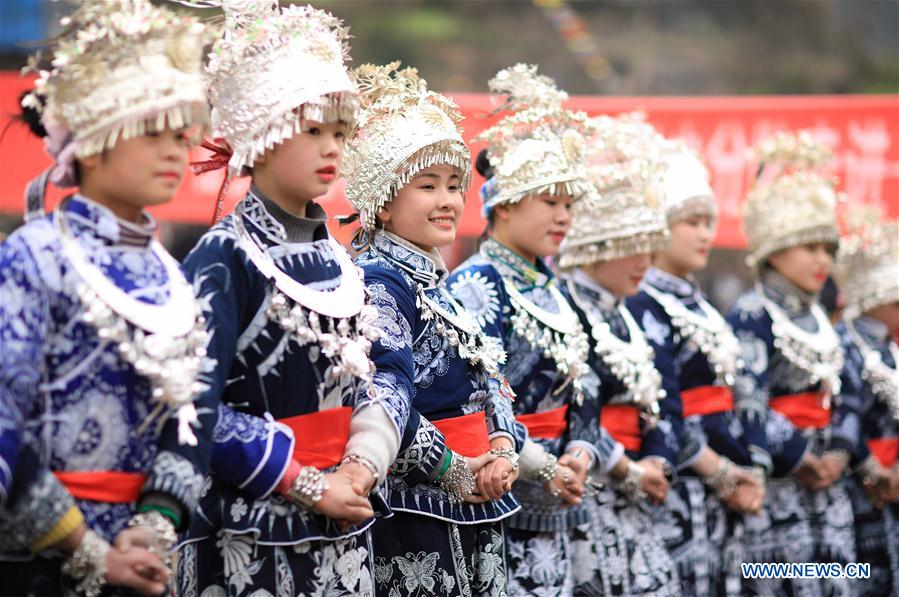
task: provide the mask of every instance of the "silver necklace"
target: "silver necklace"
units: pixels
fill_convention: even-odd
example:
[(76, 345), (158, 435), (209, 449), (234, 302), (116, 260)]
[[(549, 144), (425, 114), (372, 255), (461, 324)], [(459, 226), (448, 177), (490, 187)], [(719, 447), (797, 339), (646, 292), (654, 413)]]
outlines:
[(448, 293), (444, 293), (453, 310), (451, 312), (426, 295), (423, 287), (420, 283), (417, 287), (418, 304), (423, 321), (434, 321), (435, 331), (439, 336), (446, 338), (450, 345), (456, 348), (460, 357), (467, 360), (474, 366), (481, 366), (487, 375), (498, 380), (509, 396), (513, 394), (498, 366), (505, 363), (507, 356), (499, 341), (486, 335), (475, 320)]
[(576, 314), (562, 294), (553, 285), (547, 288), (559, 309), (560, 313), (552, 313), (541, 308), (523, 296), (515, 287), (512, 280), (503, 278), (513, 309), (511, 320), (513, 331), (528, 342), (532, 349), (540, 349), (545, 357), (552, 359), (558, 372), (565, 376), (565, 383), (554, 392), (557, 394), (570, 384), (573, 386), (575, 403), (581, 404), (584, 398), (583, 377), (588, 371), (587, 362), (589, 350), (589, 340), (580, 323)]
[(687, 340), (689, 345), (699, 350), (706, 357), (716, 376), (716, 383), (732, 387), (736, 378), (736, 373), (742, 362), (740, 358), (741, 350), (740, 344), (726, 320), (712, 306), (699, 296), (698, 303), (703, 315), (690, 310), (679, 300), (671, 295), (660, 291), (647, 283), (642, 289), (660, 304), (671, 319), (672, 326), (677, 329), (679, 335)]
[(370, 357), (371, 344), (379, 338), (377, 309), (366, 303), (366, 294), (362, 276), (340, 244), (330, 236), (328, 240), (341, 271), (341, 285), (333, 291), (317, 291), (297, 281), (280, 269), (271, 257), (265, 253), (246, 229), (243, 222), (244, 210), (242, 202), (238, 207), (232, 222), (240, 246), (257, 269), (272, 283), (270, 304), (266, 310), (266, 316), (292, 337), (300, 347), (313, 343), (320, 346), (322, 355), (331, 361), (326, 373), (327, 381), (332, 382), (345, 375), (360, 379), (367, 389), (368, 395), (373, 396), (372, 377), (376, 369)]
[(787, 313), (778, 305), (764, 294), (763, 289), (757, 284), (756, 291), (762, 303), (772, 320), (772, 331), (776, 348), (785, 359), (808, 376), (809, 384), (822, 383), (826, 389), (825, 407), (829, 407), (830, 396), (839, 394), (841, 385), (840, 376), (844, 363), (844, 356), (839, 339), (822, 308), (814, 303), (810, 303), (810, 311), (816, 322), (817, 329), (814, 333), (805, 331), (791, 321)]
[(193, 402), (207, 386), (199, 380), (209, 338), (199, 304), (195, 299), (191, 285), (184, 277), (178, 264), (156, 240), (150, 240), (150, 248), (164, 265), (169, 285), (169, 298), (164, 304), (150, 304), (132, 297), (117, 286), (96, 266), (88, 259), (80, 245), (70, 232), (60, 203), (55, 210), (54, 220), (61, 242), (62, 252), (79, 279), (75, 292), (83, 309), (81, 320), (95, 328), (100, 339), (115, 344), (121, 357), (151, 383), (151, 400), (157, 404), (139, 432), (166, 408), (177, 413), (179, 443), (196, 445), (197, 441), (192, 429), (198, 418)]
[(651, 425), (658, 421), (660, 411), (658, 402), (666, 396), (661, 377), (654, 363), (654, 351), (647, 341), (642, 330), (632, 316), (622, 304), (616, 308), (626, 324), (630, 340), (625, 341), (615, 335), (607, 321), (596, 313), (596, 309), (585, 303), (578, 293), (575, 283), (569, 279), (567, 284), (573, 300), (586, 315), (591, 328), (591, 334), (595, 342), (594, 352), (602, 359), (613, 375), (623, 383), (633, 403), (639, 407)]
[[(894, 420), (899, 420), (899, 368), (887, 365), (878, 351), (872, 348), (854, 326), (854, 318), (843, 318), (854, 343), (858, 347), (863, 359), (862, 379), (868, 382), (874, 395), (888, 405)], [(890, 341), (888, 346), (895, 364), (899, 365), (899, 348), (894, 341)]]

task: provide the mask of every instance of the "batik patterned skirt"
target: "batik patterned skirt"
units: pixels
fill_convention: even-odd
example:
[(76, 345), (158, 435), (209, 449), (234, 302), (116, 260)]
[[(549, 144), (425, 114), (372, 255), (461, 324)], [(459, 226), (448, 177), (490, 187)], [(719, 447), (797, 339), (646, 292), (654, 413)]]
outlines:
[(221, 531), (216, 535), (184, 545), (180, 552), (176, 595), (181, 597), (257, 597), (308, 596), (347, 597), (352, 596), (371, 597), (374, 593), (371, 537), (367, 530), (350, 537), (331, 541), (309, 541), (293, 545), (275, 546), (258, 544), (253, 533), (238, 534)]
[(538, 532), (506, 527), (507, 560), (509, 569), (509, 596), (514, 597), (566, 597), (573, 594), (573, 581), (569, 550), (569, 539), (567, 531), (550, 531)]
[[(741, 544), (743, 562), (771, 562), (800, 563), (804, 562), (845, 563), (855, 561), (852, 511), (848, 495), (842, 485), (838, 484), (820, 492), (811, 492), (803, 488), (793, 479), (771, 479), (768, 483), (765, 503), (760, 514), (743, 516)], [(814, 597), (855, 594), (853, 583), (846, 579), (743, 579), (743, 593), (747, 595), (782, 595)]]
[(501, 522), (490, 522), (468, 525), (461, 525), (418, 514), (396, 511), (391, 518), (379, 519), (372, 528), (374, 550), (376, 595), (386, 597), (421, 597), (435, 595), (450, 597), (504, 597), (507, 592), (503, 527)]
[(654, 527), (649, 512), (654, 507), (646, 503), (633, 504), (608, 487), (604, 487), (588, 498), (591, 515), (588, 522), (574, 527), (570, 536), (571, 563), (575, 585), (574, 594), (586, 596), (647, 596), (668, 597), (681, 595), (680, 586), (675, 564), (665, 548), (662, 538)]
[(865, 597), (899, 597), (899, 503), (894, 503), (882, 509), (875, 508), (861, 486), (855, 480), (846, 480), (846, 488), (852, 501), (858, 562), (870, 563), (871, 578), (857, 581), (858, 593)]
[(701, 480), (695, 477), (684, 476), (672, 485), (665, 503), (658, 507), (649, 509), (649, 513), (657, 534), (661, 535), (667, 550), (676, 564), (683, 594), (699, 597), (706, 597), (719, 593), (718, 585), (722, 572), (722, 555), (727, 524), (723, 506), (718, 498), (708, 493)]

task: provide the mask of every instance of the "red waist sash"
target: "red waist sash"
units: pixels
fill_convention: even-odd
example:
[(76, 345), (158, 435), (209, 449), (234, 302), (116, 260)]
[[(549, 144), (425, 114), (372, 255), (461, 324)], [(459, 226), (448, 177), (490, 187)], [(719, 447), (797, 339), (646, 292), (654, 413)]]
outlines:
[(301, 465), (323, 469), (336, 465), (342, 460), (350, 432), (350, 423), (353, 409), (349, 407), (340, 407), (312, 413), (277, 420), (293, 430), (295, 440), (293, 456)]
[(58, 471), (53, 473), (57, 478), (76, 499), (108, 503), (127, 503), (136, 502), (140, 496), (140, 492), (147, 478), (147, 474), (139, 473), (112, 471)]
[(868, 440), (867, 445), (870, 451), (884, 467), (889, 468), (893, 466), (899, 457), (899, 437), (872, 439)]
[(626, 450), (633, 451), (640, 451), (642, 444), (642, 437), (640, 427), (640, 412), (637, 407), (630, 405), (608, 405), (601, 408), (600, 422), (614, 439), (623, 445)]
[(431, 421), (434, 426), (444, 435), (447, 446), (455, 452), (467, 457), (474, 457), (482, 455), (490, 449), (489, 437), (486, 424), (485, 412), (477, 412), (467, 415)]
[(540, 413), (527, 414), (515, 416), (516, 420), (523, 424), (528, 430), (529, 436), (538, 438), (549, 439), (557, 439), (563, 435), (567, 427), (567, 416), (568, 404), (564, 406)]
[(830, 424), (830, 408), (824, 406), (823, 395), (819, 392), (804, 393), (779, 396), (769, 400), (770, 407), (787, 417), (794, 425), (800, 428), (813, 428), (820, 429), (826, 427)]
[(731, 389), (723, 386), (701, 386), (680, 392), (684, 417), (715, 414), (733, 410), (733, 395)]

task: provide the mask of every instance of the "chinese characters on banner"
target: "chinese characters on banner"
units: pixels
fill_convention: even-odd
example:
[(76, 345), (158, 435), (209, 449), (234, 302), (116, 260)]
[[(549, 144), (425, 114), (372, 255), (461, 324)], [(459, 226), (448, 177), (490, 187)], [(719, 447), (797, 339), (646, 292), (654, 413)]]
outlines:
[[(752, 182), (755, 170), (746, 162), (746, 152), (761, 138), (779, 130), (806, 128), (835, 150), (833, 170), (848, 201), (879, 205), (886, 215), (899, 216), (899, 98), (895, 95), (847, 95), (837, 96), (677, 97), (574, 97), (565, 105), (594, 114), (616, 114), (639, 109), (646, 113), (650, 122), (667, 136), (679, 136), (701, 151), (710, 169), (721, 215), (716, 242), (717, 247), (742, 248), (745, 244), (739, 224), (741, 203)], [(40, 142), (21, 125), (9, 128), (0, 147), (0, 213), (21, 213), (23, 192), (28, 182), (50, 164)], [(197, 178), (189, 173), (173, 203), (152, 210), (162, 220), (209, 224), (222, 173), (212, 173)], [(496, 101), (486, 94), (459, 94), (454, 96), (467, 119), (463, 123), (466, 138), (471, 138), (500, 117), (493, 114)], [(0, 111), (6, 120), (17, 111), (18, 96), (32, 84), (14, 72), (1, 72), (0, 77)], [(478, 236), (484, 228), (477, 191), (484, 180), (475, 175), (460, 230), (461, 235)], [(331, 216), (351, 213), (340, 182), (321, 202)], [(226, 213), (246, 191), (247, 180), (233, 183), (226, 202)], [(65, 194), (57, 188), (48, 193), (51, 205)], [(205, 150), (196, 150), (194, 159), (205, 159)], [(481, 146), (471, 146), (475, 155)]]

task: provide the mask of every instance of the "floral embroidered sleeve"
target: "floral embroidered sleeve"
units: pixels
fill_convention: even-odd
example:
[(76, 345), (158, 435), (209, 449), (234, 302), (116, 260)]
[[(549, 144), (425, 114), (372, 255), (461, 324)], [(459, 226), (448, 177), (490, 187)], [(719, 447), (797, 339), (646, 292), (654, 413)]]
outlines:
[(412, 407), (412, 398), (414, 394), (414, 369), (412, 343), (412, 333), (417, 317), (415, 293), (400, 273), (380, 267), (373, 266), (365, 268), (366, 285), (370, 294), (371, 305), (378, 310), (378, 327), (382, 336), (372, 345), (371, 356), (376, 368), (374, 382), (378, 398), (392, 405), (393, 420), (401, 432), (399, 452), (391, 468), (392, 474), (406, 478), (410, 484), (427, 480), (438, 466), (446, 448), (442, 433)]
[(580, 404), (574, 403), (569, 406), (567, 418), (567, 427), (565, 443), (565, 452), (579, 448), (588, 450), (599, 472), (604, 474), (614, 467), (624, 453), (624, 446), (617, 442), (599, 422), (601, 406), (601, 379), (591, 368), (583, 380), (585, 398)]
[(3, 409), (0, 425), (0, 477), (5, 479), (3, 491), (5, 497), (0, 518), (0, 552), (23, 551), (52, 529), (74, 503), (73, 498), (32, 450), (23, 445), (24, 417), (37, 409), (38, 389), (43, 380), (43, 360), (42, 347), (48, 336), (50, 321), (50, 299), (31, 252), (20, 236), (13, 236), (0, 245), (0, 367), (0, 403)]
[(744, 432), (749, 443), (750, 456), (754, 465), (763, 467), (776, 476), (783, 476), (791, 473), (802, 460), (809, 444), (788, 419), (769, 408), (770, 384), (770, 363), (774, 348), (774, 339), (771, 330), (771, 321), (760, 304), (757, 308), (747, 309), (742, 307), (740, 303), (753, 298), (745, 295), (726, 318), (740, 342), (743, 367), (738, 370), (734, 389), (735, 409), (743, 421)]
[(12, 404), (9, 396), (0, 391), (0, 511), (5, 506), (12, 484), (12, 472), (15, 466), (21, 445), (20, 429), (22, 424), (21, 416), (14, 404)]
[(245, 274), (248, 264), (243, 260), (232, 239), (213, 235), (206, 237), (186, 258), (184, 266), (187, 277), (193, 283), (196, 295), (203, 306), (210, 337), (208, 355), (216, 362), (208, 375), (208, 389), (200, 399), (201, 404), (219, 416), (212, 435), (211, 470), (216, 476), (257, 497), (264, 497), (272, 492), (283, 475), (292, 457), (294, 438), (290, 429), (270, 418), (259, 417), (238, 411), (221, 402), (222, 397), (238, 347), (238, 340), (243, 323), (250, 282)]
[[(505, 349), (507, 342), (504, 316), (508, 303), (503, 279), (495, 269), (489, 266), (475, 266), (463, 271), (458, 271), (450, 275), (446, 283), (450, 292), (478, 323), (486, 336), (492, 339)], [(499, 391), (500, 380), (491, 380), (497, 391), (492, 393), (487, 413), (487, 424), (491, 439), (500, 436), (508, 437), (514, 441), (516, 451), (520, 452), (527, 438), (526, 428), (515, 421), (511, 403)], [(501, 373), (507, 365), (500, 365)]]
[(861, 418), (863, 411), (864, 382), (860, 374), (864, 369), (864, 361), (859, 350), (854, 344), (848, 334), (844, 333), (841, 338), (844, 350), (845, 358), (844, 366), (841, 375), (841, 390), (838, 403), (834, 411), (831, 444), (832, 448), (845, 450), (851, 455), (851, 463), (853, 467), (861, 463), (871, 454), (863, 435), (865, 429), (861, 422)]
[(689, 465), (700, 453), (704, 444), (693, 433), (685, 436), (682, 403), (680, 393), (680, 371), (675, 358), (676, 346), (670, 323), (670, 319), (661, 307), (647, 295), (642, 293), (627, 301), (627, 306), (642, 329), (654, 353), (653, 359), (655, 367), (661, 376), (665, 397), (659, 401), (660, 420), (656, 427), (644, 434), (642, 455), (663, 457), (677, 471)]

